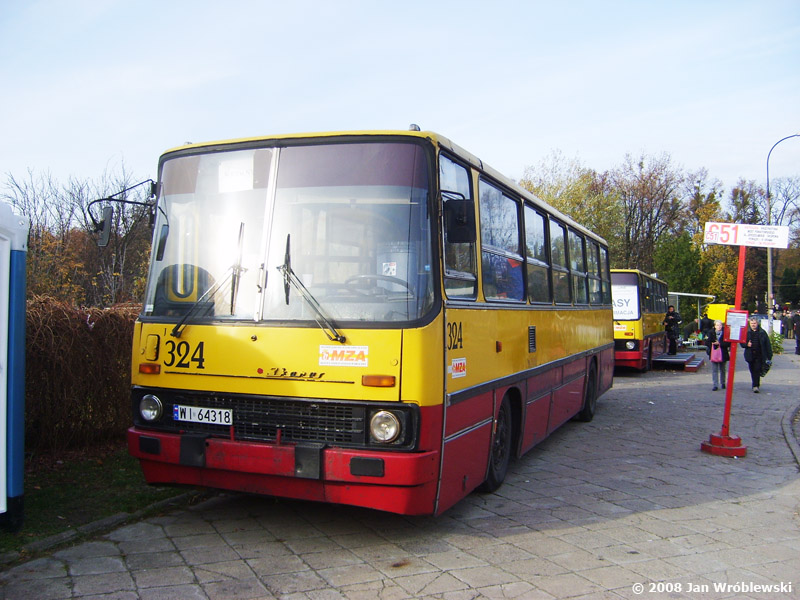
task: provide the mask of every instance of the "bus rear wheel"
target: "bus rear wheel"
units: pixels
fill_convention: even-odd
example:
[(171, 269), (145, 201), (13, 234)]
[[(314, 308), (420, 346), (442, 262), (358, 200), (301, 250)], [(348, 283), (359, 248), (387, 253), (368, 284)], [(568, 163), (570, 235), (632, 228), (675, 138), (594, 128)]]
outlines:
[(504, 397), (501, 404), (495, 423), (495, 430), (492, 442), (487, 478), (479, 489), (483, 492), (493, 492), (501, 486), (506, 476), (511, 455), (512, 443), (512, 421), (511, 406), (508, 397)]

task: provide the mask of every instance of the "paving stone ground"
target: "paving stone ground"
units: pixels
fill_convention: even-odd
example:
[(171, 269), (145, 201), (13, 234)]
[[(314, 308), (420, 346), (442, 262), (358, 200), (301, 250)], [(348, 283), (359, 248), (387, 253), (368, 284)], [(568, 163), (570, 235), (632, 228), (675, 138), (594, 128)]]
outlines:
[(597, 415), (590, 424), (570, 423), (513, 465), (503, 486), (494, 494), (473, 494), (440, 517), (404, 517), (362, 509), (233, 494), (218, 495), (198, 505), (134, 523), (44, 557), (0, 571), (0, 599), (175, 599), (402, 600), (413, 598), (448, 600), (586, 598), (800, 598), (800, 451), (791, 427), (800, 401), (800, 356), (793, 355), (793, 342), (787, 341), (757, 396), (751, 392), (745, 362), (739, 358), (730, 428), (749, 449), (744, 459), (723, 458), (700, 452), (700, 443), (721, 430), (724, 401), (723, 391), (712, 392), (708, 365), (696, 373), (673, 371), (617, 374), (613, 389), (601, 398)]

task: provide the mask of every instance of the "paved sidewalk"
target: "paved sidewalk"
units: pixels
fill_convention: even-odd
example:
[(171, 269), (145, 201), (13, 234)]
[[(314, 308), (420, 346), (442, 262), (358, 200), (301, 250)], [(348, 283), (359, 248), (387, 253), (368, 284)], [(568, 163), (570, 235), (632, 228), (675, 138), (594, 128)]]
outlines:
[(0, 572), (0, 599), (262, 599), (321, 600), (345, 598), (371, 600), (509, 598), (800, 598), (800, 479), (796, 455), (800, 453), (790, 425), (800, 400), (800, 356), (793, 355), (788, 340), (757, 396), (751, 393), (746, 365), (739, 353), (731, 426), (749, 450), (742, 460), (701, 453), (699, 444), (721, 429), (724, 392), (712, 392), (708, 365), (693, 373), (664, 371), (619, 374), (614, 388), (601, 399), (597, 416), (590, 424), (570, 423), (511, 467), (506, 483), (494, 495), (473, 494), (440, 518), (409, 518), (361, 509), (238, 495), (219, 495), (197, 506), (124, 526), (84, 543)]

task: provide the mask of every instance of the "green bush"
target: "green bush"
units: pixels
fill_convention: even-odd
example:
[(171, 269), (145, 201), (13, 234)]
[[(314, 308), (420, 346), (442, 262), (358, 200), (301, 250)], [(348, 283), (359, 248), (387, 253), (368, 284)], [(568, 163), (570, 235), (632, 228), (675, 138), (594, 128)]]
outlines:
[(140, 309), (140, 305), (125, 305), (108, 308), (81, 308), (46, 297), (36, 296), (27, 302), (26, 325), (26, 405), (25, 444), (27, 453), (56, 454), (67, 450), (123, 439), (131, 422), (130, 405), (130, 372), (133, 325)]
[(770, 336), (770, 340), (773, 352), (773, 354), (782, 354), (783, 351), (783, 347), (782, 343), (784, 339), (783, 335), (776, 331), (773, 331)]

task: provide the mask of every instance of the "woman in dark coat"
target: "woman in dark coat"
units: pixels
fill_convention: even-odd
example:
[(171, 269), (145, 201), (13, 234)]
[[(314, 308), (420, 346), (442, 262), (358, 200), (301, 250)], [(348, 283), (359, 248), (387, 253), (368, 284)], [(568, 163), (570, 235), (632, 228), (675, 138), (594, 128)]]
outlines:
[(751, 376), (753, 393), (759, 393), (760, 381), (762, 369), (765, 363), (770, 365), (773, 357), (772, 347), (767, 333), (761, 328), (757, 317), (751, 316), (749, 319), (749, 325), (745, 344), (744, 359), (748, 363)]
[(718, 390), (721, 382), (722, 389), (726, 389), (726, 369), (730, 356), (729, 351), (731, 344), (723, 339), (723, 324), (721, 320), (715, 320), (712, 328), (707, 330), (705, 341), (707, 348), (706, 350), (710, 360), (712, 357), (712, 349), (719, 347), (721, 351), (722, 362), (711, 361), (712, 385), (713, 383), (712, 391)]

